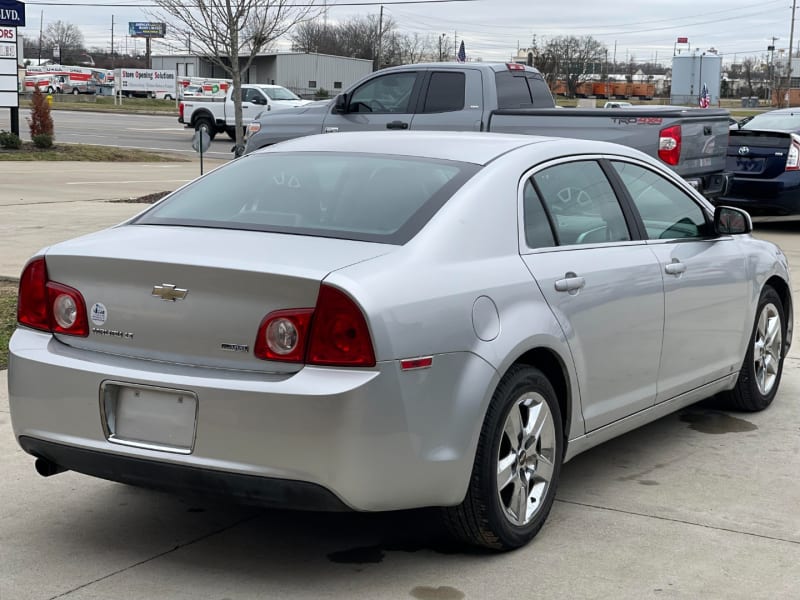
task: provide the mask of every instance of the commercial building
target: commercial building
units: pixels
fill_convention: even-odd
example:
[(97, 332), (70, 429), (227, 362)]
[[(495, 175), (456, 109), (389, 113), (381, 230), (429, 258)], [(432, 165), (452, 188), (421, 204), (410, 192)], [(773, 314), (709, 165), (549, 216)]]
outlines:
[[(368, 60), (322, 54), (308, 53), (281, 52), (260, 54), (256, 56), (250, 67), (243, 75), (243, 83), (261, 83), (282, 85), (302, 96), (313, 96), (324, 90), (331, 95), (338, 93), (362, 77), (372, 72), (372, 61)], [(189, 54), (179, 55), (153, 55), (152, 60), (152, 69), (175, 70), (178, 76), (218, 78), (230, 78), (222, 68), (201, 56)], [(244, 64), (245, 59), (240, 59), (240, 64)]]

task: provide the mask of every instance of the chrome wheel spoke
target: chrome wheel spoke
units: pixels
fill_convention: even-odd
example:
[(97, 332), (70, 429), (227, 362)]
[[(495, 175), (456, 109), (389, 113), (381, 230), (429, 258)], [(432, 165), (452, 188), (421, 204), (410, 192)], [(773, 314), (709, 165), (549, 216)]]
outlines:
[(554, 465), (551, 460), (547, 457), (540, 455), (537, 464), (534, 477), (538, 480), (549, 484), (552, 478), (554, 470)]
[(769, 394), (774, 386), (780, 369), (780, 358), (782, 350), (782, 328), (780, 315), (776, 307), (772, 304), (767, 304), (762, 309), (757, 321), (755, 339), (753, 345), (753, 362), (755, 381), (759, 392), (764, 395)]
[(516, 457), (514, 453), (509, 454), (498, 462), (497, 483), (498, 491), (502, 491), (511, 483), (515, 476), (515, 469), (514, 469)]
[(522, 438), (522, 417), (518, 406), (515, 406), (509, 414), (507, 418), (504, 430), (504, 433), (511, 445), (512, 452), (516, 452), (519, 449)]
[(516, 497), (514, 499), (514, 511), (516, 514), (519, 524), (523, 524), (527, 522), (528, 505), (529, 501), (528, 488), (528, 483), (527, 479), (523, 473), (520, 473), (519, 483), (518, 484)]
[(775, 344), (776, 339), (780, 332), (780, 320), (776, 317), (769, 319), (766, 333), (765, 338), (765, 343), (766, 347), (772, 349)]

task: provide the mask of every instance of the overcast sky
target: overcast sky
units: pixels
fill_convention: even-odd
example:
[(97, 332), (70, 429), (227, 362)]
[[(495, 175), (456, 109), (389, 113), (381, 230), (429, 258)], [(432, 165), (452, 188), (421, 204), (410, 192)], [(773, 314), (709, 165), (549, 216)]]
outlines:
[[(791, 0), (765, 0), (757, 2), (738, 0), (640, 0), (637, 4), (612, 0), (573, 0), (565, 2), (536, 2), (532, 0), (484, 0), (393, 4), (390, 0), (384, 3), (384, 15), (392, 17), (400, 31), (437, 37), (446, 32), (450, 39), (464, 40), (468, 57), (502, 61), (508, 60), (518, 47), (529, 47), (534, 34), (538, 40), (560, 35), (592, 35), (606, 45), (611, 61), (616, 44), (616, 59), (621, 62), (632, 54), (639, 61), (669, 62), (677, 37), (687, 37), (693, 50), (717, 49), (726, 63), (748, 56), (764, 56), (772, 37), (777, 37), (776, 50), (788, 49), (791, 18)], [(153, 21), (146, 7), (151, 0), (47, 0), (43, 3), (26, 1), (27, 26), (22, 35), (38, 38), (41, 19), (45, 27), (58, 19), (77, 25), (83, 33), (88, 46), (110, 48), (112, 15), (115, 23), (115, 45), (119, 51), (132, 50), (134, 42), (142, 49), (144, 40), (127, 39), (128, 21)], [(374, 3), (358, 7), (338, 5), (362, 0), (328, 0), (327, 21), (333, 22), (355, 16), (378, 13), (380, 6)], [(153, 53), (165, 51), (165, 47), (155, 43)], [(797, 50), (800, 34), (799, 29), (794, 45)], [(73, 4), (89, 4), (93, 6), (77, 6)]]

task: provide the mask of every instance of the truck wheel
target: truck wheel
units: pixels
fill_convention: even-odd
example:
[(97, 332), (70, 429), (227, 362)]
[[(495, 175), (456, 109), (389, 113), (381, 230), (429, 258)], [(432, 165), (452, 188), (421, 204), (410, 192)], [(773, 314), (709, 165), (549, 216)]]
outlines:
[(468, 491), (461, 505), (444, 509), (444, 521), (453, 536), (466, 543), (497, 550), (510, 550), (524, 545), (536, 535), (546, 520), (554, 500), (564, 451), (564, 440), (560, 408), (555, 391), (545, 375), (538, 369), (525, 365), (514, 365), (502, 378), (495, 391), (484, 421), (480, 435)]
[(216, 134), (216, 130), (213, 124), (209, 119), (205, 118), (201, 118), (196, 121), (195, 126), (195, 131), (200, 131), (201, 129), (205, 129), (209, 136), (210, 140), (213, 140)]
[(228, 136), (231, 140), (235, 140), (236, 138), (236, 131), (235, 127), (226, 127), (225, 131)]
[(79, 95), (79, 90), (77, 88), (73, 88), (72, 93), (72, 94), (76, 96)]
[(55, 89), (51, 86), (50, 85), (47, 89), (47, 93), (49, 94), (53, 94), (54, 90)]

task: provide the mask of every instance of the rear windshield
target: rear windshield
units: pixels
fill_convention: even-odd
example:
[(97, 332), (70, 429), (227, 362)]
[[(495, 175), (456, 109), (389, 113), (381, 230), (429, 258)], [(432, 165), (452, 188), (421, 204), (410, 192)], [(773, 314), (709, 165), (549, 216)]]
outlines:
[(791, 113), (775, 114), (766, 113), (756, 116), (741, 127), (744, 130), (761, 130), (784, 131), (796, 131), (800, 130), (800, 109), (796, 112)]
[(415, 235), (441, 207), (480, 167), (474, 164), (421, 158), (345, 153), (296, 152), (254, 154), (234, 161), (181, 189), (136, 219), (133, 224), (191, 226), (262, 231), (329, 237), (396, 244), (404, 244)]

